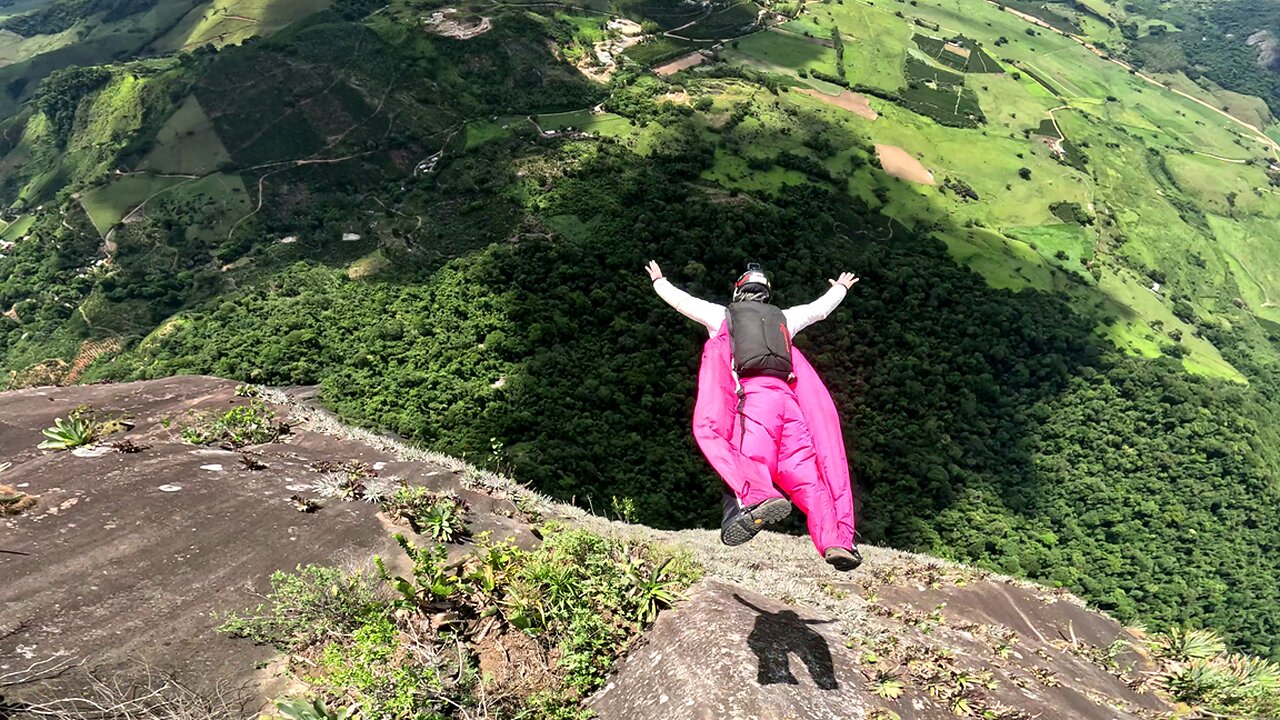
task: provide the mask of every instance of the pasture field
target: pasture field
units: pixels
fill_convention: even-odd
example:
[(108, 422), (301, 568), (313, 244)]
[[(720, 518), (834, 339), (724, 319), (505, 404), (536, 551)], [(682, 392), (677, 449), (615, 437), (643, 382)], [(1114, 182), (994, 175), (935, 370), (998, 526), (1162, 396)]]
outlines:
[(1183, 366), (1190, 371), (1240, 382), (1245, 378), (1226, 361), (1210, 342), (1196, 336), (1194, 327), (1180, 320), (1172, 311), (1169, 299), (1150, 291), (1148, 280), (1123, 269), (1114, 270), (1108, 269), (1102, 272), (1099, 287), (1111, 302), (1111, 309), (1126, 311), (1112, 316), (1117, 319), (1102, 332), (1119, 346), (1150, 358), (1162, 354), (1162, 346), (1174, 344), (1171, 334), (1178, 334), (1181, 339), (1177, 341), (1187, 353), (1182, 359)]
[(188, 182), (175, 186), (159, 198), (162, 202), (181, 204), (186, 209), (184, 213), (187, 219), (186, 235), (191, 238), (198, 238), (210, 244), (215, 244), (224, 241), (235, 222), (252, 211), (256, 201), (256, 195), (251, 195), (240, 175), (229, 173), (216, 173), (192, 182)]
[(469, 149), (479, 146), (492, 140), (511, 136), (518, 124), (524, 124), (532, 128), (528, 118), (524, 116), (499, 117), (495, 120), (479, 120), (468, 123), (465, 132), (465, 148)]
[(1238, 215), (1253, 215), (1272, 218), (1280, 217), (1280, 189), (1271, 186), (1266, 171), (1254, 165), (1227, 162), (1199, 154), (1170, 154), (1165, 157), (1165, 164), (1178, 187), (1209, 212), (1225, 216)]
[(695, 50), (698, 46), (690, 41), (664, 37), (659, 37), (632, 46), (624, 51), (623, 56), (643, 66), (647, 67), (658, 64)]
[(188, 96), (158, 132), (155, 146), (141, 164), (142, 168), (158, 173), (173, 173), (204, 174), (232, 160), (217, 134), (211, 121), (205, 113), (196, 97), (192, 94)]
[(817, 4), (808, 6), (808, 12), (798, 19), (786, 24), (784, 28), (797, 32), (809, 32), (816, 38), (830, 38), (833, 27), (838, 27), (845, 44), (845, 72), (849, 82), (887, 90), (895, 90), (905, 85), (906, 80), (903, 70), (903, 62), (909, 47), (913, 47), (912, 38), (914, 31), (910, 25), (894, 15), (892, 11), (869, 4), (852, 0), (843, 4)]
[(0, 230), (0, 240), (11, 242), (15, 242), (25, 236), (34, 224), (35, 220), (35, 215), (23, 215), (10, 222)]
[(740, 156), (717, 148), (714, 164), (712, 168), (704, 172), (702, 177), (730, 189), (752, 192), (774, 192), (789, 184), (801, 185), (807, 181), (807, 176), (800, 172), (775, 166), (766, 170), (761, 170), (750, 167), (746, 159)]
[[(0, 63), (0, 85), (10, 88), (10, 92), (0, 93), (0, 116), (9, 116), (17, 113), (22, 102), (29, 100), (41, 81), (52, 72), (72, 65), (91, 66), (110, 62), (118, 58), (135, 56), (146, 48), (154, 38), (191, 10), (198, 0), (159, 0), (149, 9), (112, 22), (102, 22), (100, 14), (84, 19), (59, 35), (37, 36), (28, 40), (19, 52), (26, 57), (12, 64)], [(0, 40), (0, 46), (6, 46), (6, 40)]]
[(12, 3), (0, 8), (0, 20), (17, 15), (20, 15), (36, 9), (47, 2), (47, 0), (16, 0)]
[(1280, 263), (1276, 262), (1277, 247), (1280, 242), (1280, 220), (1259, 218), (1231, 219), (1216, 215), (1208, 215), (1208, 222), (1231, 267), (1241, 294), (1251, 312), (1269, 320), (1280, 322), (1280, 270)]
[[(869, 128), (868, 134), (877, 142), (895, 145), (917, 155), (941, 182), (949, 176), (964, 180), (979, 193), (980, 202), (959, 204), (953, 211), (962, 218), (980, 220), (991, 227), (1055, 224), (1060, 221), (1049, 211), (1049, 205), (1057, 201), (1088, 203), (1090, 199), (1086, 180), (1080, 172), (1056, 162), (1046, 145), (1017, 136), (989, 134), (984, 136), (970, 130), (944, 127), (886, 102), (881, 118)], [(1024, 167), (1031, 169), (1031, 181), (1023, 180), (1018, 173)]]
[(809, 38), (785, 32), (764, 31), (734, 42), (725, 53), (727, 57), (762, 71), (789, 73), (802, 70), (809, 73), (815, 70), (831, 75), (837, 75), (835, 51), (822, 45)]
[(194, 7), (170, 30), (153, 43), (152, 48), (161, 52), (175, 52), (212, 44), (218, 47), (235, 44), (255, 35), (265, 35), (280, 29), (298, 19), (327, 8), (333, 0), (214, 0)]
[(81, 197), (81, 202), (90, 219), (99, 233), (105, 236), (110, 229), (141, 203), (177, 185), (187, 181), (181, 178), (163, 177), (141, 174), (117, 177), (107, 184), (84, 193)]
[(1273, 122), (1273, 117), (1265, 101), (1257, 97), (1244, 95), (1227, 90), (1218, 85), (1208, 78), (1202, 76), (1194, 81), (1180, 71), (1176, 73), (1164, 73), (1153, 75), (1154, 78), (1176, 89), (1223, 109), (1233, 116), (1260, 129), (1265, 128)]
[(78, 35), (84, 28), (84, 22), (74, 25), (61, 33), (38, 35), (27, 38), (7, 30), (0, 30), (0, 65), (10, 65), (21, 62), (37, 55), (53, 51), (76, 42)]
[(1049, 292), (1060, 289), (1052, 267), (1034, 250), (1026, 243), (1014, 241), (991, 230), (981, 229), (957, 230), (941, 233), (940, 238), (946, 243), (949, 254), (958, 263), (966, 266), (982, 275), (991, 287), (1013, 290), (1032, 289)]
[(580, 110), (563, 113), (543, 114), (537, 116), (538, 125), (544, 130), (552, 131), (570, 128), (598, 135), (613, 137), (622, 137), (632, 134), (630, 120), (612, 113), (594, 113), (589, 110)]

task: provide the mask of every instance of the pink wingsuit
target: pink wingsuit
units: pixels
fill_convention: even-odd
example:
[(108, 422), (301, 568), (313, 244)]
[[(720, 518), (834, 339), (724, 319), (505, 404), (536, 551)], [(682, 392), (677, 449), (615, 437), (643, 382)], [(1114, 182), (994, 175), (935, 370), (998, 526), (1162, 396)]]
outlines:
[(799, 349), (791, 348), (794, 384), (770, 377), (742, 378), (741, 416), (731, 356), (732, 343), (726, 324), (704, 344), (692, 430), (701, 451), (745, 507), (783, 494), (806, 514), (810, 535), (819, 554), (830, 547), (852, 548), (855, 526), (849, 471), (837, 410), (827, 389)]

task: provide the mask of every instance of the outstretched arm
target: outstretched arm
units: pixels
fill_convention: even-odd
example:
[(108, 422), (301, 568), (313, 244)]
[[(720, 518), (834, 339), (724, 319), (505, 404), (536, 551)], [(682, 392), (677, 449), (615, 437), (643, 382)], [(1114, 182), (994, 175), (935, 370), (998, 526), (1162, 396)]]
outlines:
[(683, 315), (703, 325), (712, 336), (718, 332), (725, 319), (725, 307), (696, 298), (677, 288), (666, 279), (656, 262), (652, 261), (645, 268), (653, 282), (654, 289), (662, 299)]
[(774, 614), (756, 606), (743, 598), (737, 593), (733, 593), (732, 597), (741, 604), (752, 610), (753, 610), (762, 615), (769, 615)]
[(844, 298), (849, 289), (860, 280), (853, 274), (848, 272), (844, 272), (835, 280), (829, 280), (831, 287), (824, 295), (814, 302), (784, 310), (784, 315), (787, 321), (788, 330), (793, 337), (801, 331), (811, 325), (826, 318), (839, 304)]

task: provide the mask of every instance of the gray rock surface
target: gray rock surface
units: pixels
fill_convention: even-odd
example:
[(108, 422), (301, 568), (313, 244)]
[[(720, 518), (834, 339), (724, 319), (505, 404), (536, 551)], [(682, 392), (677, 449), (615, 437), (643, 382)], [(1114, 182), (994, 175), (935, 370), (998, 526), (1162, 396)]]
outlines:
[[(684, 604), (661, 615), (640, 645), (616, 669), (607, 686), (588, 702), (603, 720), (845, 720), (875, 718), (932, 719), (956, 718), (955, 702), (961, 696), (975, 712), (982, 707), (1004, 709), (1001, 718), (1071, 718), (1075, 720), (1129, 720), (1152, 717), (1168, 707), (1153, 695), (1139, 694), (1124, 684), (1120, 667), (1106, 668), (1092, 651), (1120, 637), (1124, 630), (1111, 620), (1068, 602), (1058, 602), (991, 579), (933, 590), (906, 583), (874, 589), (871, 616), (852, 624), (825, 613), (788, 605), (716, 579), (697, 584)], [(902, 681), (902, 696), (892, 699), (876, 695), (878, 672)], [(982, 639), (997, 636), (1009, 638), (1011, 650), (1004, 655)], [(929, 618), (917, 605), (936, 610)], [(1128, 658), (1129, 665), (1142, 662), (1137, 656)], [(958, 692), (966, 681), (973, 689)]]
[[(34, 663), (75, 663), (110, 674), (138, 671), (144, 664), (189, 682), (257, 686), (273, 650), (218, 634), (213, 614), (255, 607), (273, 572), (308, 563), (358, 567), (381, 555), (394, 565), (404, 556), (391, 537), (395, 528), (369, 503), (330, 501), (316, 513), (300, 512), (290, 500), (293, 495), (312, 496), (305, 486), (319, 478), (314, 462), (360, 460), (411, 483), (457, 491), (473, 506), (472, 528), (528, 544), (529, 529), (509, 517), (511, 503), (464, 489), (459, 474), (425, 462), (402, 462), (390, 452), (358, 442), (296, 428), (279, 442), (245, 449), (267, 467), (256, 472), (241, 465), (242, 453), (182, 442), (177, 429), (190, 410), (224, 410), (249, 401), (235, 396), (235, 382), (205, 377), (177, 377), (149, 382), (33, 389), (0, 394), (0, 458), (11, 465), (0, 473), (0, 483), (39, 497), (35, 507), (0, 522), (0, 675)], [(126, 455), (104, 446), (87, 453), (39, 451), (42, 430), (85, 404), (101, 415), (127, 417), (135, 426), (106, 440), (129, 440), (147, 449)], [(291, 406), (274, 405), (280, 420), (290, 416)]]
[(605, 720), (679, 720), (684, 719), (833, 720), (865, 716), (868, 704), (857, 662), (845, 648), (833, 617), (783, 604), (720, 581), (705, 581), (694, 588), (687, 602), (662, 614), (647, 635), (647, 642), (625, 658), (608, 684), (588, 704)]

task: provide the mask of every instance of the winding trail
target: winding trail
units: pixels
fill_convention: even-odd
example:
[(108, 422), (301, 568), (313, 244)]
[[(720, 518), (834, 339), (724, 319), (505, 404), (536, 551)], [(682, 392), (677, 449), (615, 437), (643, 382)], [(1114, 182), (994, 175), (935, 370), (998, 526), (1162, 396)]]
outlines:
[(1248, 164), (1249, 160), (1228, 158), (1216, 155), (1211, 153), (1200, 151), (1193, 151), (1193, 154), (1204, 156), (1223, 162), (1235, 164)]
[(265, 182), (268, 177), (297, 167), (311, 165), (336, 164), (372, 154), (376, 151), (366, 151), (337, 158), (315, 159), (301, 159), (285, 161), (278, 161), (248, 168), (247, 171), (254, 171), (274, 167), (275, 169), (261, 175), (258, 179), (258, 199), (255, 207), (252, 211), (238, 219), (231, 227), (228, 232), (228, 240), (230, 240), (239, 225), (260, 212), (264, 204), (265, 196)]

